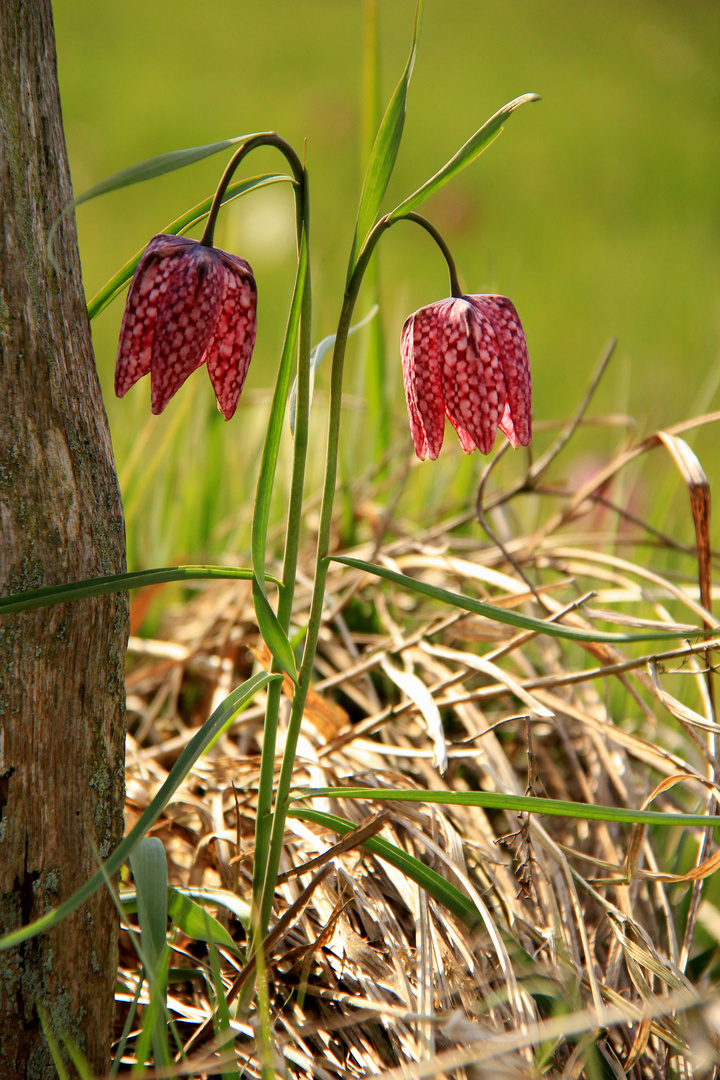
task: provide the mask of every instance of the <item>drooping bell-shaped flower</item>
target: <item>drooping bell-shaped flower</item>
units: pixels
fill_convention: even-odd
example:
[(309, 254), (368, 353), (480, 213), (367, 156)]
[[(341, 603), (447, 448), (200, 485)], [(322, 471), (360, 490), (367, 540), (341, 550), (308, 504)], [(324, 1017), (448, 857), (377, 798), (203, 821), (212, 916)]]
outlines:
[(227, 420), (234, 414), (250, 363), (256, 335), (257, 292), (252, 270), (245, 260), (191, 239), (160, 233), (146, 247), (130, 284), (120, 336), (115, 375), (115, 392), (121, 398), (139, 378), (151, 372), (151, 411), (158, 415), (196, 367), (206, 363), (219, 408)]
[(436, 459), (442, 446), (446, 414), (456, 431), (463, 449), (467, 454), (476, 449), (487, 455), (492, 448), (497, 429), (503, 432), (514, 447), (529, 445), (531, 438), (531, 376), (526, 340), (520, 320), (511, 301), (500, 295), (469, 295), (440, 301), (420, 309), (408, 318), (403, 326), (401, 346), (404, 382), (413, 442), (418, 457)]

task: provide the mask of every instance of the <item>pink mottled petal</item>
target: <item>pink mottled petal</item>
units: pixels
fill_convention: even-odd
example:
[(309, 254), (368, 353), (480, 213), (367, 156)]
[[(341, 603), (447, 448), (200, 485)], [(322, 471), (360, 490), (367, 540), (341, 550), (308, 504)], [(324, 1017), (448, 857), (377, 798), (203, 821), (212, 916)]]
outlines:
[(475, 442), (469, 434), (461, 427), (455, 423), (451, 417), (449, 417), (450, 421), (454, 428), (458, 437), (462, 449), (464, 453), (469, 454), (473, 452), (478, 448)]
[(444, 437), (444, 412), (442, 390), (442, 362), (439, 350), (439, 331), (448, 302), (444, 301), (421, 309), (408, 319), (403, 328), (401, 343), (404, 382), (412, 437), (417, 456), (422, 460), (428, 455), (432, 461), (438, 457)]
[(474, 302), (477, 309), (481, 308), (492, 323), (496, 335), (507, 395), (507, 404), (499, 426), (514, 447), (530, 445), (531, 437), (531, 372), (525, 335), (514, 305), (505, 296), (490, 295), (468, 298)]
[(115, 392), (118, 397), (123, 397), (136, 381), (149, 372), (157, 315), (158, 291), (156, 287), (159, 271), (157, 251), (165, 238), (160, 236), (154, 238), (144, 251), (129, 287), (120, 335), (115, 372)]
[(192, 246), (178, 256), (162, 259), (159, 264), (160, 276), (158, 288), (163, 295), (158, 315), (151, 360), (151, 406), (153, 414), (159, 414), (191, 373), (203, 362), (207, 346), (217, 319), (222, 298), (223, 276), (222, 266), (215, 251), (192, 241)]
[(159, 308), (162, 304), (165, 290), (161, 290), (162, 278), (160, 263), (163, 258), (179, 255), (195, 242), (167, 234), (160, 234), (150, 241), (140, 259), (129, 288), (120, 335), (115, 374), (115, 391), (118, 397), (123, 397), (136, 382), (150, 371), (153, 344)]
[(489, 321), (468, 299), (462, 298), (454, 301), (442, 328), (443, 390), (446, 412), (459, 436), (463, 450), (467, 453), (478, 447), (485, 455), (491, 451), (505, 402), (505, 385), (493, 328)]
[(509, 404), (510, 403), (506, 402), (503, 415), (498, 425), (499, 428), (507, 438), (514, 449), (517, 449), (521, 444), (516, 433)]
[(218, 251), (224, 273), (224, 290), (215, 326), (207, 347), (207, 368), (215, 393), (219, 409), (227, 421), (233, 416), (245, 380), (252, 355), (256, 334), (257, 289), (249, 264), (243, 259)]

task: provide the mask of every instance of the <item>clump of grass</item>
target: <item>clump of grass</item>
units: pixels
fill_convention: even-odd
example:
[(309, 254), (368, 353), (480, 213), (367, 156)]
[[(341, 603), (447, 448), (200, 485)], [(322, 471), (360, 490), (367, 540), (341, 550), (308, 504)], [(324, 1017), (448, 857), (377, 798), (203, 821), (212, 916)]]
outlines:
[[(295, 802), (287, 823), (270, 931), (260, 958), (255, 1002), (244, 991), (256, 974), (245, 954), (252, 888), (256, 804), (264, 710), (260, 696), (230, 724), (192, 770), (151, 831), (166, 849), (170, 884), (219, 920), (219, 931), (170, 913), (167, 1007), (177, 1074), (315, 1077), (390, 1076), (710, 1076), (718, 1058), (712, 989), (717, 985), (720, 901), (711, 828), (634, 825), (468, 805), (475, 792), (527, 795), (613, 808), (714, 814), (718, 775), (712, 668), (718, 645), (682, 639), (682, 626), (713, 625), (708, 483), (682, 434), (719, 416), (704, 417), (639, 442), (623, 438), (617, 451), (586, 467), (572, 449), (590, 396), (534, 464), (516, 454), (486, 466), (472, 507), (460, 504), (414, 528), (401, 518), (406, 467), (386, 484), (381, 507), (372, 487), (353, 493), (352, 549), (343, 548), (339, 516), (335, 550), (517, 612), (582, 628), (671, 629), (679, 640), (646, 645), (567, 641), (516, 629), (447, 607), (335, 562), (330, 572), (313, 688), (308, 697), (293, 778), (294, 788), (375, 788), (377, 802), (336, 792)], [(129, 823), (144, 809), (193, 733), (231, 689), (270, 661), (260, 644), (249, 581), (212, 584), (165, 611), (154, 639), (130, 638), (127, 808)], [(650, 526), (640, 497), (618, 495), (631, 464), (666, 447), (672, 455), (654, 469), (679, 467), (691, 498), (677, 509), (672, 533)], [(126, 1027), (121, 1070), (133, 1065), (148, 1005), (136, 954), (125, 940), (119, 974), (119, 1030)], [(310, 602), (311, 544), (299, 562), (294, 629), (301, 628)], [(386, 789), (418, 792), (424, 802), (386, 802)], [(279, 735), (281, 744), (293, 687), (286, 677)]]

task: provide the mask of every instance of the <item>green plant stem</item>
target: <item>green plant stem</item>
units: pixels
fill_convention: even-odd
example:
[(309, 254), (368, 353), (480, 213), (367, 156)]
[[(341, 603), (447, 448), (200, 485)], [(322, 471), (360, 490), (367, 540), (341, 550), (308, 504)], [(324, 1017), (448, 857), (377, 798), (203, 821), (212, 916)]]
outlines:
[[(236, 170), (246, 156), (253, 150), (261, 146), (272, 146), (278, 149), (285, 157), (292, 170), (296, 183), (302, 188), (304, 180), (304, 169), (302, 163), (292, 146), (275, 132), (265, 132), (253, 136), (243, 143), (230, 160), (221, 178), (212, 203), (200, 243), (207, 247), (212, 247), (215, 227), (219, 211), (226, 191)], [(302, 219), (302, 209), (298, 205), (298, 230), (300, 231)]]
[[(408, 220), (420, 225), (433, 238), (440, 249), (446, 261), (450, 277), (451, 295), (455, 298), (462, 298), (464, 294), (459, 283), (458, 274), (455, 262), (448, 246), (441, 234), (431, 222), (421, 215), (411, 211), (402, 218), (396, 220)], [(395, 224), (395, 219), (391, 223)]]
[[(261, 937), (268, 928), (280, 859), (294, 764), (304, 709), (314, 663), (321, 622), (328, 567), (328, 556), (337, 471), (345, 351), (353, 312), (364, 274), (376, 244), (390, 223), (383, 217), (369, 234), (346, 290), (339, 320), (332, 364), (326, 463), (316, 557), (315, 576), (309, 621), (298, 682), (295, 688), (283, 759), (276, 797), (260, 913)], [(300, 410), (298, 385), (298, 419)]]
[[(311, 606), (302, 662), (294, 694), (280, 776), (278, 783), (260, 906), (260, 925), (261, 937), (268, 930), (289, 804), (289, 794), (301, 725), (314, 662), (321, 623), (329, 561), (329, 550), (333, 508), (337, 476), (344, 364), (347, 341), (354, 309), (363, 279), (374, 250), (380, 238), (389, 227), (401, 220), (411, 220), (425, 229), (436, 241), (448, 264), (452, 288), (460, 294), (455, 264), (442, 236), (425, 218), (412, 212), (401, 218), (382, 217), (370, 232), (360, 253), (346, 290), (340, 315), (333, 354), (331, 377), (326, 462), (316, 556), (315, 576)], [(263, 753), (270, 734), (266, 726)], [(300, 386), (298, 386), (298, 420), (300, 416)], [(263, 823), (267, 811), (263, 804)], [(262, 818), (258, 808), (258, 821)], [(261, 851), (264, 860), (264, 847)]]
[[(296, 423), (290, 496), (287, 516), (286, 539), (282, 580), (279, 592), (277, 617), (282, 629), (288, 633), (294, 596), (302, 517), (302, 503), (308, 440), (310, 392), (310, 362), (312, 302), (309, 256), (301, 305), (297, 374)], [(258, 904), (265, 884), (272, 819), (272, 807), (277, 734), (282, 685), (280, 679), (268, 689), (258, 793), (253, 881), (253, 894)], [(309, 243), (309, 202), (306, 173), (303, 169), (303, 180), (296, 190), (300, 245)]]

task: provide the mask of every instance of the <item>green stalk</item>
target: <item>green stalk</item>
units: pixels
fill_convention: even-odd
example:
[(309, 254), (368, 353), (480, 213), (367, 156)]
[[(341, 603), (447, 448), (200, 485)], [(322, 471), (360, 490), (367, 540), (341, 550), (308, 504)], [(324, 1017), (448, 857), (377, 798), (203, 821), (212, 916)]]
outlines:
[[(322, 616), (327, 575), (329, 546), (338, 463), (338, 452), (345, 350), (353, 312), (364, 274), (377, 241), (390, 224), (384, 217), (369, 234), (347, 288), (339, 320), (332, 361), (326, 465), (316, 557), (315, 577), (310, 614), (298, 684), (295, 688), (282, 765), (276, 796), (260, 912), (260, 925), (263, 937), (268, 928), (282, 848), (285, 824), (289, 807), (289, 794), (304, 708), (314, 663)], [(300, 417), (300, 388), (298, 384), (298, 421)]]
[[(288, 633), (293, 602), (302, 517), (302, 506), (309, 427), (311, 325), (312, 309), (309, 256), (302, 296), (297, 373), (296, 423), (290, 496), (288, 509), (282, 581), (279, 591), (277, 618), (283, 632)], [(268, 691), (258, 790), (253, 888), (253, 894), (259, 900), (265, 884), (271, 824), (277, 732), (282, 685), (279, 679)], [(300, 245), (309, 243), (309, 202), (306, 173), (298, 190), (297, 207)], [(265, 479), (271, 484), (274, 478), (274, 467), (271, 476)], [(266, 531), (267, 521), (259, 526)], [(264, 553), (265, 537), (263, 533), (262, 544)]]
[[(212, 248), (217, 216), (234, 173), (246, 155), (260, 146), (273, 146), (284, 155), (293, 172), (298, 240), (298, 272), (295, 288), (302, 288), (298, 358), (298, 391), (295, 448), (282, 585), (279, 589), (278, 624), (287, 635), (294, 595), (308, 432), (311, 295), (309, 267), (309, 204), (306, 169), (293, 148), (273, 131), (250, 137), (233, 156), (222, 175), (209, 212), (201, 243)], [(259, 474), (252, 526), (252, 547), (254, 579), (261, 592), (265, 594), (265, 554), (271, 494), (275, 479), (282, 425), (289, 386), (289, 353), (297, 327), (294, 295), (282, 359), (278, 373)], [(282, 680), (276, 679), (268, 688), (258, 796), (254, 874), (254, 895), (258, 897), (264, 884), (271, 819), (275, 756)], [(273, 661), (272, 672), (278, 672), (278, 664)]]
[[(274, 132), (265, 132), (250, 137), (231, 158), (221, 178), (212, 203), (200, 243), (207, 247), (212, 247), (216, 221), (225, 193), (236, 170), (244, 158), (253, 150), (261, 146), (272, 146), (278, 149), (285, 157), (292, 170), (296, 183), (302, 188), (304, 180), (304, 168), (292, 146)], [(298, 207), (298, 228), (303, 217)]]
[[(386, 216), (379, 220), (369, 234), (359, 256), (345, 293), (339, 320), (332, 361), (326, 463), (316, 557), (315, 576), (311, 606), (302, 662), (294, 695), (272, 821), (267, 859), (264, 874), (260, 919), (261, 937), (267, 933), (281, 855), (285, 824), (290, 804), (289, 795), (299, 735), (319, 637), (329, 563), (328, 559), (333, 509), (338, 467), (338, 455), (345, 351), (353, 313), (361, 285), (373, 252), (382, 234), (392, 225), (403, 219)], [(418, 214), (411, 212), (405, 216), (425, 229), (435, 240), (447, 261), (453, 292), (459, 287), (455, 264), (444, 240), (433, 226)], [(298, 384), (298, 423), (301, 415), (300, 388)], [(264, 744), (269, 739), (266, 727)], [(285, 586), (289, 584), (284, 575)], [(263, 806), (263, 821), (266, 812)], [(256, 867), (258, 862), (256, 846)]]

